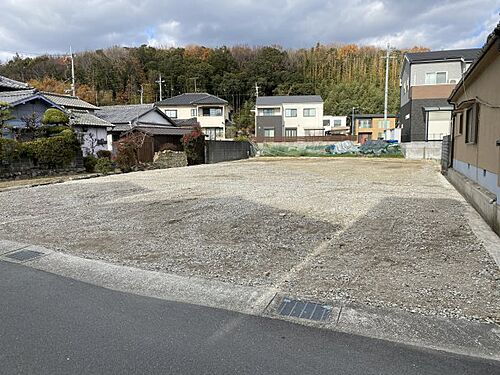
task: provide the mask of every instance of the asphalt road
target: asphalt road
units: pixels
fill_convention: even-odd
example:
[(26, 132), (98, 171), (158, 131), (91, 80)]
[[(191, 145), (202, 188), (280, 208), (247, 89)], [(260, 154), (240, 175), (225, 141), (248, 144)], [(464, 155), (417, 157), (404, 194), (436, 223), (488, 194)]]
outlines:
[(0, 262), (0, 374), (284, 374), (437, 374), (441, 375), (452, 374), (500, 374), (500, 362), (492, 362), (427, 350), (423, 350), (378, 340), (312, 328), (281, 321), (244, 315), (227, 311), (149, 298), (113, 291), (13, 264)]

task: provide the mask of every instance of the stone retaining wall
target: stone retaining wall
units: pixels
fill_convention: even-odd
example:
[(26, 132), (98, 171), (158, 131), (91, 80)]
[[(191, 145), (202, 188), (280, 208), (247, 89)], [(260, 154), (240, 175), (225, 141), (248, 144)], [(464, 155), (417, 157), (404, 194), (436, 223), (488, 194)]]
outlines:
[(153, 160), (153, 165), (158, 168), (163, 169), (169, 168), (184, 167), (188, 165), (187, 157), (185, 152), (177, 151), (166, 150), (155, 153)]
[(45, 176), (54, 176), (78, 173), (85, 171), (81, 157), (77, 157), (69, 166), (54, 168), (48, 166), (36, 164), (32, 159), (23, 159), (8, 163), (0, 163), (0, 180), (7, 180), (29, 178)]

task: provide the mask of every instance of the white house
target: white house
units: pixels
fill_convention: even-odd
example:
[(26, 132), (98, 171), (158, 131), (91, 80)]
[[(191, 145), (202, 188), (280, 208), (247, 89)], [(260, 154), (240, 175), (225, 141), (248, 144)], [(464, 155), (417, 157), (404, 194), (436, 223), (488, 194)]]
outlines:
[(350, 128), (347, 124), (347, 116), (336, 116), (325, 115), (323, 118), (323, 126), (325, 131), (325, 135), (338, 134), (349, 134)]
[(323, 125), (323, 101), (321, 97), (316, 95), (310, 95), (306, 96), (280, 96), (258, 97), (256, 101), (255, 117), (256, 131), (256, 137), (273, 138), (289, 138), (309, 136), (325, 136), (325, 131)]
[(170, 119), (179, 120), (196, 119), (209, 139), (225, 139), (225, 133), (226, 125), (230, 120), (230, 115), (231, 109), (227, 101), (213, 95), (206, 93), (187, 93), (169, 98), (156, 103), (155, 105), (163, 111)]

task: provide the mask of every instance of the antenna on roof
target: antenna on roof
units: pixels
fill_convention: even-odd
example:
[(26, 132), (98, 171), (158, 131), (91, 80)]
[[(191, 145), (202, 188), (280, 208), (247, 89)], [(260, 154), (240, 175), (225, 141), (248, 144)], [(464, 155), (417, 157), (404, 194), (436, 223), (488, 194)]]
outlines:
[(72, 79), (71, 88), (72, 96), (76, 96), (75, 77), (74, 60), (72, 51), (72, 47), (70, 45), (70, 50), (71, 68)]

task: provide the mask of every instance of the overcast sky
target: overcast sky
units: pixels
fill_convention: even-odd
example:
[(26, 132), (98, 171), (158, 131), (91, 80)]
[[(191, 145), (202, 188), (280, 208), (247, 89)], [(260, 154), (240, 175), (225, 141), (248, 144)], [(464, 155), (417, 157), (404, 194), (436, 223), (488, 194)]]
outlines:
[(309, 47), (318, 43), (355, 43), (375, 45), (384, 45), (388, 42), (397, 47), (425, 46), (434, 49), (481, 47), (487, 36), (499, 21), (500, 0), (74, 0), (0, 0), (0, 59), (4, 60), (17, 51), (22, 55), (34, 55), (46, 53), (65, 53), (71, 44), (75, 50), (103, 48), (114, 45), (135, 46), (146, 44), (157, 46), (184, 46), (190, 44), (213, 46), (242, 44), (251, 45), (280, 45), (284, 47)]

